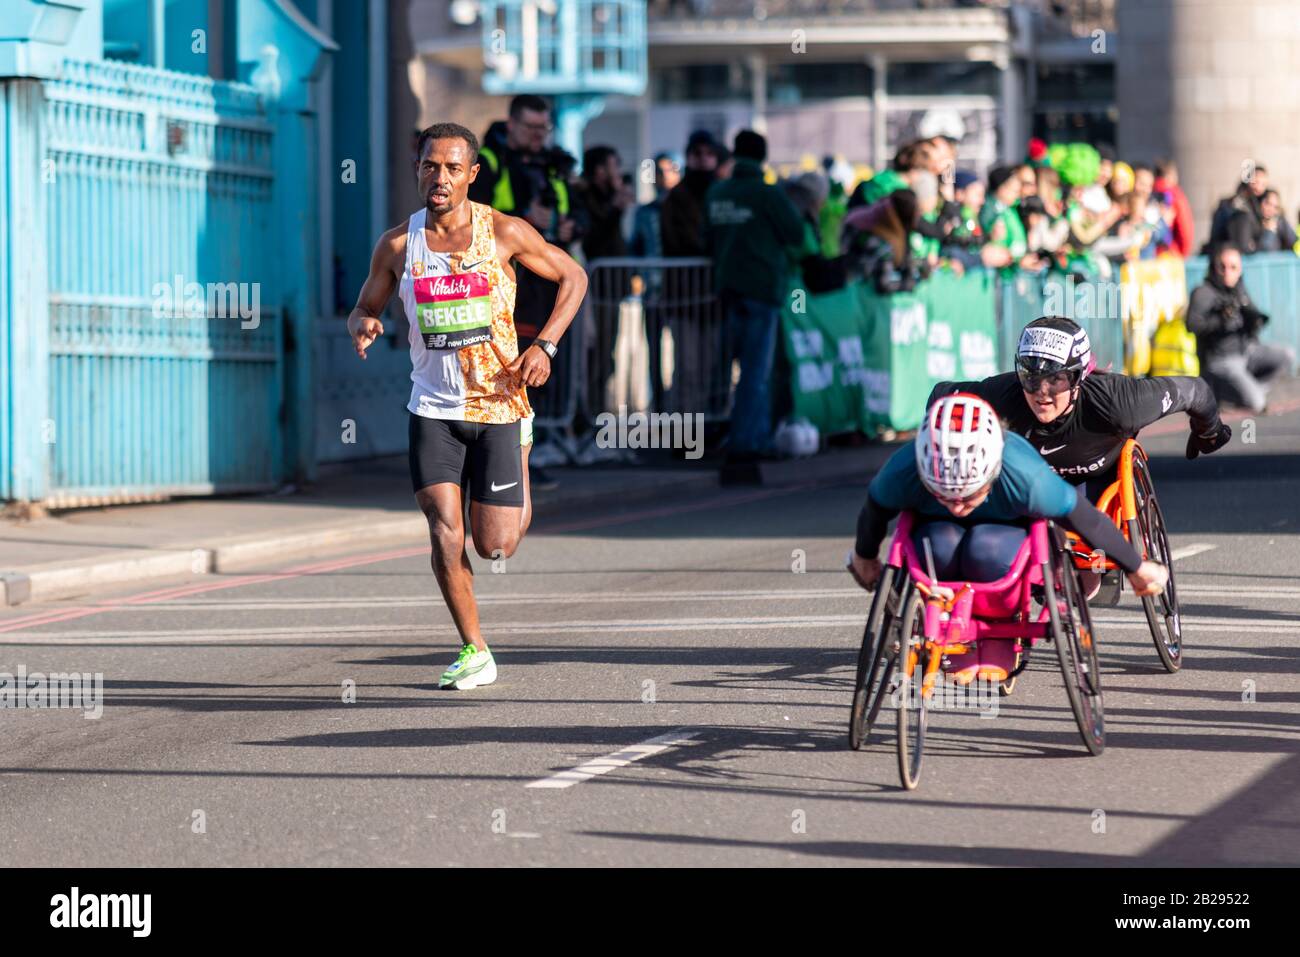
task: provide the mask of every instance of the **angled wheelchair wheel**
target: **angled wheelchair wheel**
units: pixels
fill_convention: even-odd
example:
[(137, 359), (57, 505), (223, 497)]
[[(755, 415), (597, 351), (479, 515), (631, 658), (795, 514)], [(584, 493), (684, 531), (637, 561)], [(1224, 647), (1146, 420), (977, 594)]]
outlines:
[[(919, 784), (927, 719), (927, 698), (921, 693), (923, 679), (928, 662), (924, 631), (924, 598), (914, 589), (908, 599), (901, 622), (901, 644), (899, 658), (902, 673), (901, 682), (897, 682), (897, 753), (901, 784), (907, 790), (913, 790)], [(917, 656), (910, 675), (905, 672), (909, 651)]]
[(1130, 536), (1133, 541), (1142, 540), (1146, 558), (1166, 566), (1169, 572), (1168, 584), (1160, 595), (1143, 597), (1142, 602), (1157, 653), (1165, 669), (1170, 673), (1178, 672), (1182, 664), (1181, 619), (1171, 554), (1163, 515), (1156, 496), (1148, 462), (1144, 455), (1135, 455), (1133, 461), (1133, 477), (1137, 511), (1137, 535), (1130, 526)]
[(901, 607), (907, 587), (907, 576), (902, 570), (886, 565), (878, 583), (866, 626), (859, 654), (849, 729), (849, 744), (852, 749), (859, 750), (866, 745), (893, 676), (898, 659), (898, 635)]
[(1053, 527), (1054, 545), (1051, 562), (1044, 567), (1045, 593), (1053, 598), (1047, 602), (1052, 639), (1055, 646), (1072, 712), (1086, 748), (1093, 756), (1102, 753), (1105, 744), (1104, 717), (1096, 642), (1089, 611), (1074, 564), (1064, 546), (1064, 539), (1059, 529)]

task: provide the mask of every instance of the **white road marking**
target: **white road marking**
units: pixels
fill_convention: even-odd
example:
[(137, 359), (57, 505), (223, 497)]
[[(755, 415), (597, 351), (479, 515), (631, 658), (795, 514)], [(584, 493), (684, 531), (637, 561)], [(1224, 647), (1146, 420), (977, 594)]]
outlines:
[[(52, 640), (74, 644), (108, 640), (132, 644), (275, 640), (296, 637), (314, 639), (405, 635), (430, 637), (455, 632), (454, 625), (448, 622), (419, 625), (292, 626), (285, 627), (208, 629), (190, 632), (168, 631), (92, 631), (13, 632), (0, 635), (0, 644), (29, 644)], [(485, 621), (485, 626), (496, 635), (627, 633), (762, 629), (780, 629), (853, 626), (861, 628), (865, 621), (864, 614), (846, 615), (736, 618), (706, 618), (630, 620), (607, 620), (495, 622)]]
[(1172, 561), (1180, 561), (1216, 548), (1218, 547), (1214, 544), (1202, 543), (1194, 543), (1173, 550), (1170, 554)]
[[(50, 631), (13, 632), (0, 635), (0, 645), (81, 644), (120, 643), (124, 645), (185, 644), (273, 641), (299, 638), (302, 644), (326, 640), (353, 640), (360, 644), (372, 639), (402, 636), (423, 640), (407, 641), (403, 645), (419, 645), (456, 634), (451, 623), (423, 625), (296, 626), (267, 628), (227, 628), (191, 632), (169, 631)], [(849, 629), (860, 634), (866, 614), (677, 619), (484, 622), (499, 642), (514, 637), (560, 634), (601, 635), (762, 630)], [(1300, 629), (1300, 615), (1293, 620), (1256, 617), (1183, 616), (1185, 627), (1215, 628), (1238, 632), (1243, 628), (1266, 632), (1295, 632)], [(1148, 627), (1134, 606), (1132, 618), (1098, 617), (1095, 622), (1115, 627)]]
[(1255, 585), (1239, 587), (1218, 587), (1195, 585), (1185, 585), (1180, 582), (1177, 586), (1179, 597), (1185, 596), (1295, 600), (1300, 599), (1300, 588), (1290, 588), (1282, 586), (1263, 586)]
[[(1255, 632), (1278, 633), (1300, 633), (1300, 617), (1291, 620), (1271, 618), (1194, 617), (1183, 615), (1181, 620), (1185, 630), (1189, 628), (1219, 629), (1237, 632), (1244, 628), (1248, 628)], [(1149, 626), (1145, 618), (1126, 618), (1094, 617), (1094, 623), (1109, 628), (1136, 628), (1147, 629)], [(1231, 650), (1231, 646), (1227, 646), (1225, 650)]]
[[(869, 598), (861, 589), (850, 587), (837, 589), (770, 589), (668, 592), (655, 594), (622, 592), (564, 593), (522, 593), (476, 596), (479, 605), (596, 604), (617, 604), (639, 599), (671, 601), (764, 601), (816, 600), (862, 596), (865, 603)], [(219, 599), (163, 601), (138, 605), (105, 605), (103, 611), (180, 610), (273, 610), (315, 607), (336, 609), (347, 608), (407, 607), (443, 607), (442, 599), (431, 596), (378, 596), (366, 598), (281, 598), (224, 601)]]
[(547, 778), (531, 782), (525, 787), (534, 788), (563, 789), (685, 743), (697, 737), (699, 733), (678, 729), (620, 750), (609, 755), (589, 761), (572, 769), (557, 773)]

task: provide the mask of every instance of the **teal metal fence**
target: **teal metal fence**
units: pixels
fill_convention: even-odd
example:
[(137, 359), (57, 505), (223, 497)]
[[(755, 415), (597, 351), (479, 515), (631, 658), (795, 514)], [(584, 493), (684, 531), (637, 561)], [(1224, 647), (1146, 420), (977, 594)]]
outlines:
[(60, 78), (44, 83), (44, 177), (48, 205), (47, 256), (49, 267), (49, 402), (45, 436), (50, 455), (47, 503), (66, 505), (274, 487), (281, 471), (282, 335), (269, 269), (276, 260), (271, 225), (273, 132), (258, 92), (249, 86), (123, 64), (69, 63)]
[[(1045, 315), (1065, 315), (1079, 323), (1088, 333), (1099, 368), (1109, 367), (1122, 372), (1124, 359), (1123, 326), (1119, 318), (1120, 286), (1119, 282), (1090, 282), (1086, 295), (1080, 295), (1077, 285), (1055, 274), (1047, 277), (1024, 273), (1000, 280), (998, 328), (998, 368), (1004, 372), (1012, 369), (1016, 346), (1022, 329), (1031, 321)], [(1077, 308), (1084, 303), (1102, 308)]]
[[(1121, 283), (1096, 281), (1075, 285), (1055, 276), (1046, 279), (1022, 273), (1001, 281), (998, 329), (999, 369), (1010, 370), (1019, 333), (1029, 321), (1046, 314), (1066, 314), (1087, 329), (1100, 367), (1124, 368), (1123, 324), (1120, 319)], [(1261, 334), (1261, 340), (1292, 346), (1300, 352), (1300, 258), (1291, 252), (1244, 256), (1243, 281), (1257, 306), (1271, 317)], [(1188, 295), (1205, 280), (1207, 257), (1196, 256), (1184, 261)]]

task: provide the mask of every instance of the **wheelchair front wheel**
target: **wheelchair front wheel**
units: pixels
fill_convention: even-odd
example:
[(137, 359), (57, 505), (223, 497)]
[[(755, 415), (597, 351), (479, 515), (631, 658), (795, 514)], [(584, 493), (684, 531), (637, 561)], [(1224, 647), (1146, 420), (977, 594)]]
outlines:
[(849, 745), (854, 750), (861, 750), (868, 741), (898, 661), (898, 635), (899, 613), (907, 583), (905, 572), (887, 565), (882, 571), (866, 626), (859, 654), (849, 728)]
[(1133, 476), (1137, 506), (1136, 530), (1130, 527), (1130, 538), (1134, 541), (1142, 540), (1146, 558), (1166, 566), (1170, 577), (1161, 595), (1142, 597), (1144, 609), (1158, 656), (1167, 672), (1174, 673), (1181, 668), (1181, 619), (1172, 560), (1163, 514), (1155, 494), (1149, 464), (1143, 456), (1135, 455), (1133, 462)]
[(1102, 753), (1105, 745), (1104, 718), (1096, 640), (1087, 603), (1078, 580), (1077, 572), (1059, 529), (1053, 528), (1054, 544), (1051, 561), (1043, 566), (1044, 579), (1052, 638), (1060, 665), (1069, 702), (1085, 747), (1093, 756)]
[[(901, 646), (898, 658), (902, 674), (897, 693), (897, 754), (901, 782), (905, 790), (914, 790), (919, 784), (927, 719), (927, 699), (923, 692), (923, 682), (929, 660), (924, 632), (925, 604), (920, 592), (913, 590), (907, 603), (901, 623)], [(916, 660), (909, 673), (907, 667), (910, 654), (915, 654)]]

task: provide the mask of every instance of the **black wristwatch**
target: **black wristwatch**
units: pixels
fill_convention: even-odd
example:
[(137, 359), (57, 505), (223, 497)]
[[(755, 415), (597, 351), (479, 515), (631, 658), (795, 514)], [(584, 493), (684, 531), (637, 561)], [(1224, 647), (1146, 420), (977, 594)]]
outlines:
[(542, 349), (547, 355), (549, 359), (554, 360), (557, 354), (557, 348), (555, 344), (547, 340), (541, 339), (536, 339), (532, 344)]

